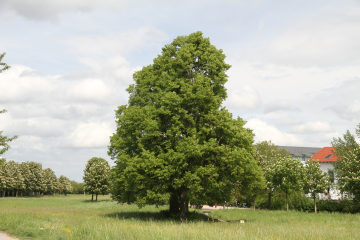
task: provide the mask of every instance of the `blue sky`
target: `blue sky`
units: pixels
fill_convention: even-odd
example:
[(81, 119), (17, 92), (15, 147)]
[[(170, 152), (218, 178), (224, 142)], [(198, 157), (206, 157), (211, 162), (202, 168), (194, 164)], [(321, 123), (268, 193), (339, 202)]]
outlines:
[(200, 31), (218, 48), (222, 49), (227, 57), (225, 61), (233, 66), (228, 72), (228, 99), (223, 103), (235, 117), (243, 118), (256, 135), (255, 141), (270, 140), (279, 145), (319, 147), (330, 146), (333, 137), (339, 137), (348, 129), (353, 132), (360, 119), (360, 55), (360, 1), (171, 1), (123, 1), (105, 0), (101, 1), (69, 0), (58, 1), (36, 0), (0, 0), (0, 52), (7, 52), (4, 61), (13, 67), (0, 75), (0, 109), (7, 109), (8, 113), (0, 115), (0, 129), (7, 135), (19, 135), (19, 139), (11, 143), (12, 149), (3, 156), (18, 161), (36, 161), (54, 170), (58, 176), (64, 175), (81, 182), (84, 167), (88, 159), (94, 156), (103, 157), (113, 164), (106, 152), (110, 135), (115, 131), (114, 112), (118, 105), (126, 104), (128, 95), (125, 90), (132, 81), (132, 74), (151, 62), (161, 52), (161, 48), (178, 36)]

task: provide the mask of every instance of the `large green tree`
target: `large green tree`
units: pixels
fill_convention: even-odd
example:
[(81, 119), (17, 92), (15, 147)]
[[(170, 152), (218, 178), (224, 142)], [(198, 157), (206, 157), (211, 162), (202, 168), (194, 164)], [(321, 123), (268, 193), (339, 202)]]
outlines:
[(136, 201), (139, 206), (150, 203), (170, 202), (170, 211), (180, 213), (180, 217), (184, 218), (188, 210), (188, 202), (190, 198), (199, 203), (214, 202), (213, 200), (228, 199), (235, 182), (244, 191), (252, 186), (253, 181), (263, 181), (261, 170), (254, 159), (253, 134), (251, 130), (244, 128), (245, 121), (240, 118), (233, 119), (232, 115), (221, 105), (227, 96), (224, 85), (227, 81), (226, 71), (232, 66), (225, 63), (225, 56), (222, 51), (213, 46), (208, 38), (203, 38), (201, 31), (185, 36), (180, 36), (162, 49), (162, 54), (155, 58), (152, 64), (145, 67), (133, 75), (135, 83), (126, 90), (130, 95), (128, 104), (120, 106), (116, 112), (117, 130), (110, 139), (109, 154), (117, 162), (114, 171), (114, 198), (121, 202), (126, 202), (130, 203)]
[(93, 201), (93, 196), (95, 193), (96, 197), (96, 202), (97, 200), (97, 196), (100, 194), (104, 194), (110, 191), (110, 167), (108, 163), (105, 159), (96, 157), (92, 157), (88, 162), (85, 168), (84, 173), (83, 179), (84, 181), (84, 191), (88, 193), (92, 194), (92, 199)]

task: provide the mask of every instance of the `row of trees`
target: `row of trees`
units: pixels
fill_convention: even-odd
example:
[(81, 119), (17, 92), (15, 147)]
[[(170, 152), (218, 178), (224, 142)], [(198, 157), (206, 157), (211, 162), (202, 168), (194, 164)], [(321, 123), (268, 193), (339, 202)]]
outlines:
[(286, 195), (287, 210), (289, 210), (289, 201), (288, 197), (291, 192), (299, 191), (310, 194), (314, 201), (315, 211), (316, 213), (316, 194), (323, 193), (328, 190), (331, 184), (330, 177), (320, 169), (320, 163), (311, 158), (307, 161), (305, 167), (299, 159), (293, 159), (285, 149), (279, 150), (275, 144), (271, 143), (271, 141), (264, 141), (257, 144), (256, 147), (257, 151), (255, 156), (266, 180), (265, 192), (261, 186), (253, 190), (254, 210), (255, 208), (255, 200), (257, 196), (267, 193), (269, 197), (268, 209), (271, 209), (271, 198), (275, 191), (280, 191), (285, 193)]
[(62, 193), (66, 194), (72, 191), (71, 181), (66, 177), (62, 175), (58, 178), (56, 176), (53, 170), (49, 168), (43, 170), (41, 164), (34, 162), (28, 162), (18, 163), (11, 160), (7, 161), (3, 157), (0, 162), (0, 192), (2, 192), (2, 196), (5, 197), (5, 193), (8, 192), (8, 196), (18, 196), (19, 191), (22, 197), (24, 192), (28, 192), (29, 197), (33, 191), (35, 194), (46, 193), (51, 194), (58, 193)]

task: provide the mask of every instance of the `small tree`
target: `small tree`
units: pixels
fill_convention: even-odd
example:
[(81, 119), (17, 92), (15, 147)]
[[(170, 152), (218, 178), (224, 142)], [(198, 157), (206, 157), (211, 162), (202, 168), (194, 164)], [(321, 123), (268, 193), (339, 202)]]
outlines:
[(6, 161), (7, 160), (3, 158), (0, 162), (0, 190), (2, 193), (2, 197), (5, 197), (5, 192), (8, 186), (8, 180), (9, 182), (8, 173), (8, 165)]
[(43, 175), (42, 165), (38, 163), (32, 161), (30, 162), (25, 162), (21, 163), (21, 169), (22, 175), (24, 178), (25, 189), (30, 192), (29, 193), (29, 198), (32, 192), (38, 192), (42, 191), (46, 189), (44, 176)]
[(360, 201), (360, 146), (358, 146), (353, 148), (343, 156), (342, 160), (342, 174), (340, 180), (345, 184), (341, 187), (343, 191), (347, 191), (355, 195), (356, 200)]
[[(357, 148), (359, 147), (359, 143), (357, 143), (355, 136), (351, 134), (349, 130), (348, 129), (344, 135), (343, 134), (343, 139), (339, 138), (334, 138), (332, 142), (331, 143), (335, 150), (334, 149), (334, 153), (336, 156), (338, 161), (334, 163), (333, 162), (335, 176), (337, 183), (342, 191), (348, 191), (344, 189), (351, 189), (349, 187), (349, 182), (344, 180), (348, 178), (349, 176), (348, 167), (343, 165), (345, 164), (350, 160), (348, 159), (353, 159), (353, 155), (349, 153), (354, 149), (353, 153), (355, 153)], [(360, 138), (360, 125), (359, 123), (355, 129), (355, 130), (357, 137)], [(346, 161), (342, 161), (345, 157), (346, 155)], [(347, 185), (347, 187), (346, 188), (342, 187), (344, 186)]]
[(268, 209), (271, 209), (271, 199), (274, 192), (277, 186), (275, 185), (274, 178), (274, 174), (276, 173), (270, 166), (274, 164), (281, 158), (290, 157), (291, 157), (289, 152), (284, 149), (277, 149), (279, 148), (275, 144), (270, 141), (263, 141), (258, 143), (254, 146), (256, 147), (255, 159), (257, 159), (258, 163), (262, 170), (265, 178), (266, 180), (266, 191), (268, 195)]
[(59, 188), (60, 183), (57, 177), (56, 176), (54, 171), (49, 168), (43, 170), (44, 180), (45, 190), (43, 191), (48, 192), (51, 194), (53, 194), (60, 189)]
[(72, 188), (71, 181), (70, 179), (62, 175), (61, 175), (59, 179), (59, 182), (61, 186), (62, 191), (66, 197), (67, 193), (71, 193), (72, 192)]
[(289, 209), (289, 201), (288, 197), (290, 192), (299, 190), (303, 189), (303, 185), (304, 169), (303, 165), (299, 159), (295, 159), (291, 157), (280, 157), (275, 163), (269, 166), (269, 170), (273, 177), (273, 181), (274, 185), (278, 189), (282, 191), (286, 194), (286, 206), (287, 212)]
[(21, 191), (25, 189), (24, 179), (21, 173), (20, 164), (12, 160), (7, 163), (9, 166), (9, 171), (10, 183), (9, 190), (16, 191), (16, 197), (18, 197), (18, 191)]
[(317, 211), (316, 198), (316, 194), (318, 193), (322, 193), (328, 188), (330, 184), (330, 180), (329, 177), (325, 171), (324, 174), (320, 168), (320, 164), (319, 161), (315, 161), (312, 157), (306, 163), (305, 171), (304, 184), (304, 191), (309, 192), (314, 201), (314, 208), (315, 214)]
[(84, 191), (92, 194), (92, 199), (93, 201), (93, 196), (95, 193), (96, 197), (96, 202), (98, 194), (104, 194), (109, 191), (110, 191), (110, 167), (108, 163), (105, 159), (101, 158), (93, 157), (88, 162), (84, 171), (84, 178), (83, 176), (84, 184)]

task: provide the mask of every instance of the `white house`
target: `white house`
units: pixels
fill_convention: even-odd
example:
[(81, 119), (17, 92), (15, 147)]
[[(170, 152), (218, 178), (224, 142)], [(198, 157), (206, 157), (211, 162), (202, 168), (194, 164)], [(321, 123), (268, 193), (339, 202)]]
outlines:
[[(320, 164), (320, 167), (323, 172), (327, 172), (329, 175), (333, 175), (333, 163), (337, 161), (336, 157), (333, 153), (334, 148), (332, 147), (324, 147), (312, 156), (314, 160), (318, 160)], [(341, 197), (341, 192), (337, 189), (336, 188), (336, 178), (333, 180), (335, 180), (333, 185), (330, 189), (329, 193), (325, 194), (320, 194), (320, 198), (324, 199), (329, 198), (333, 200), (339, 200), (342, 196)]]

